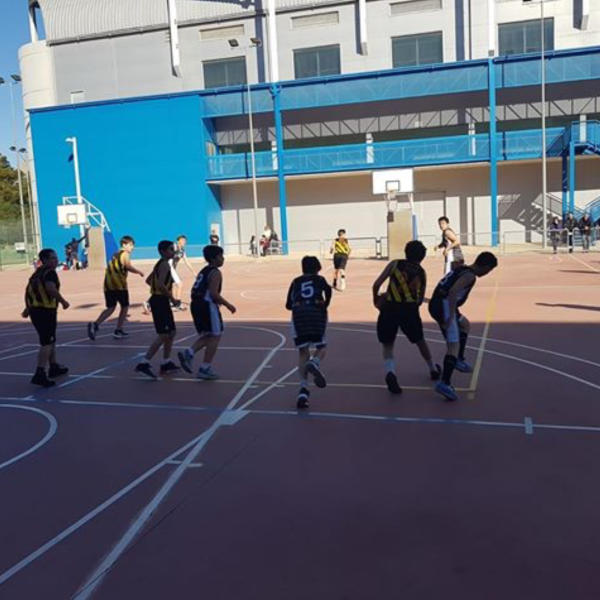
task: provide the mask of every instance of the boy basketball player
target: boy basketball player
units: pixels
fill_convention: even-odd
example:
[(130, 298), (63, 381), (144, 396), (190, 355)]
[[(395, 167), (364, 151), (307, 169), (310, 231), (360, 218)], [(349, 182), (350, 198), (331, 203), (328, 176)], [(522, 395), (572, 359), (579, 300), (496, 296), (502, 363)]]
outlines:
[(181, 261), (195, 278), (195, 273), (187, 258), (186, 251), (187, 238), (185, 235), (181, 235), (176, 238), (175, 252), (170, 264), (172, 268), (172, 275), (174, 283), (173, 288), (173, 307), (177, 310), (186, 310), (181, 300), (182, 290), (182, 281), (176, 269)]
[[(308, 374), (312, 375), (316, 386), (320, 388), (326, 387), (326, 381), (320, 369), (320, 364), (326, 354), (326, 345), (325, 334), (327, 323), (327, 310), (331, 300), (332, 290), (324, 278), (318, 274), (321, 269), (321, 264), (315, 256), (305, 256), (302, 260), (302, 275), (293, 280), (289, 289), (286, 302), (286, 309), (292, 311), (292, 324), (294, 332), (295, 344), (299, 351), (299, 364), (300, 386), (297, 401), (297, 409), (303, 409), (309, 406)], [(311, 358), (310, 347), (315, 346), (315, 351)]]
[(489, 252), (481, 252), (471, 266), (463, 265), (459, 266), (446, 275), (438, 284), (429, 303), (429, 311), (431, 315), (438, 324), (447, 343), (447, 352), (445, 356), (441, 380), (435, 385), (435, 390), (449, 400), (458, 400), (455, 388), (451, 384), (451, 377), (454, 370), (467, 373), (472, 371), (472, 367), (466, 362), (464, 353), (467, 342), (470, 324), (466, 317), (458, 310), (466, 301), (478, 277), (484, 276), (494, 269), (498, 263), (496, 256)]
[(435, 249), (441, 249), (444, 257), (444, 275), (448, 274), (453, 268), (464, 264), (464, 258), (461, 247), (460, 241), (456, 233), (450, 228), (448, 217), (443, 216), (438, 219), (439, 228), (442, 232), (442, 238), (441, 242)]
[(340, 229), (330, 248), (330, 254), (333, 254), (334, 273), (333, 288), (339, 291), (343, 291), (346, 285), (345, 276), (345, 271), (347, 263), (351, 250), (348, 239), (346, 237), (346, 229)]
[(223, 323), (219, 307), (224, 305), (232, 314), (236, 312), (236, 308), (221, 295), (223, 277), (220, 269), (224, 263), (224, 249), (215, 245), (208, 245), (203, 248), (203, 256), (208, 264), (200, 272), (197, 276), (191, 292), (191, 310), (196, 330), (199, 336), (195, 343), (189, 348), (182, 352), (178, 352), (178, 358), (183, 369), (189, 373), (192, 373), (192, 363), (195, 353), (204, 348), (204, 360), (198, 371), (198, 378), (206, 380), (214, 380), (219, 378), (212, 368), (212, 362), (217, 351), (223, 331)]
[[(432, 356), (424, 336), (419, 309), (424, 297), (426, 285), (426, 274), (420, 264), (426, 255), (426, 247), (419, 241), (410, 241), (405, 246), (405, 260), (395, 260), (390, 262), (373, 284), (373, 303), (380, 312), (377, 323), (377, 332), (378, 340), (382, 344), (384, 364), (386, 373), (385, 380), (389, 391), (394, 394), (400, 394), (402, 390), (398, 383), (393, 351), (399, 327), (411, 343), (416, 345), (428, 366), (431, 380), (439, 379), (441, 368), (433, 363)], [(387, 291), (383, 296), (379, 296), (379, 288), (388, 279)]]
[[(30, 382), (46, 388), (56, 385), (53, 379), (68, 372), (68, 368), (58, 364), (56, 357), (56, 336), (58, 303), (66, 310), (70, 305), (60, 294), (60, 284), (56, 269), (58, 265), (58, 258), (56, 252), (52, 249), (42, 249), (38, 255), (41, 263), (29, 280), (25, 292), (25, 302), (26, 306), (22, 313), (23, 318), (29, 317), (39, 336), (40, 348), (38, 353), (37, 368)], [(44, 370), (49, 366), (48, 373)]]
[(161, 257), (146, 280), (150, 288), (151, 294), (149, 302), (157, 336), (149, 348), (144, 359), (135, 367), (135, 371), (146, 375), (155, 380), (156, 376), (152, 369), (150, 361), (159, 349), (163, 346), (163, 361), (160, 367), (160, 374), (168, 374), (178, 370), (177, 366), (169, 359), (176, 330), (173, 314), (171, 307), (173, 282), (170, 261), (174, 257), (175, 249), (172, 241), (163, 240), (158, 245), (158, 250)]
[(88, 323), (88, 335), (91, 340), (95, 340), (96, 334), (101, 323), (108, 319), (114, 313), (117, 303), (121, 306), (116, 327), (113, 334), (113, 338), (120, 339), (128, 335), (123, 329), (129, 306), (129, 295), (127, 281), (128, 271), (143, 276), (143, 272), (132, 266), (130, 259), (135, 243), (131, 236), (123, 236), (120, 241), (120, 250), (114, 254), (105, 271), (104, 284), (104, 292), (106, 308), (100, 315), (95, 322)]

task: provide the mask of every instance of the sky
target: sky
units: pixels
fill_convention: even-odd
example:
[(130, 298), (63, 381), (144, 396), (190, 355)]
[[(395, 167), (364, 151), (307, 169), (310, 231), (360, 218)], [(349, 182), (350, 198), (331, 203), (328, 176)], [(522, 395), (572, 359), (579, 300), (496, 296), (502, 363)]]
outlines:
[[(7, 82), (0, 86), (0, 153), (8, 156), (11, 163), (15, 164), (14, 155), (8, 148), (13, 145), (12, 124), (12, 117), (9, 86), (8, 82), (12, 81), (10, 75), (14, 73), (19, 74), (18, 51), (19, 47), (29, 42), (29, 32), (27, 8), (28, 0), (3, 0), (0, 18), (0, 76)], [(20, 84), (13, 87), (16, 104), (16, 119), (17, 147), (25, 147), (25, 138), (24, 123)]]

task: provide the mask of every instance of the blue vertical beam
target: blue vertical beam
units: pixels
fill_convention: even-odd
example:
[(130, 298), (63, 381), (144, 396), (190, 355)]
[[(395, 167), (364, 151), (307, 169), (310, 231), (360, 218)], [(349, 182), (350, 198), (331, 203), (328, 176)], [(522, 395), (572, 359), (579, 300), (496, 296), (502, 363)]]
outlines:
[(569, 212), (574, 212), (575, 204), (575, 177), (576, 173), (575, 152), (575, 143), (571, 140), (569, 144)]
[(495, 247), (498, 245), (499, 226), (498, 221), (498, 172), (497, 163), (498, 159), (497, 144), (496, 109), (496, 81), (495, 66), (492, 56), (488, 60), (488, 83), (489, 105), (489, 126), (490, 168), (490, 191), (491, 213), (491, 230), (492, 234), (491, 245)]
[(270, 89), (273, 100), (274, 119), (275, 125), (277, 165), (277, 171), (279, 196), (281, 236), (283, 251), (286, 255), (289, 249), (288, 238), (287, 213), (287, 204), (286, 187), (284, 169), (284, 145), (283, 130), (280, 98), (281, 86), (273, 84)]
[(562, 212), (563, 216), (567, 211), (568, 201), (569, 177), (569, 162), (568, 158), (569, 156), (566, 149), (563, 149), (562, 156), (562, 175), (561, 179), (562, 187)]

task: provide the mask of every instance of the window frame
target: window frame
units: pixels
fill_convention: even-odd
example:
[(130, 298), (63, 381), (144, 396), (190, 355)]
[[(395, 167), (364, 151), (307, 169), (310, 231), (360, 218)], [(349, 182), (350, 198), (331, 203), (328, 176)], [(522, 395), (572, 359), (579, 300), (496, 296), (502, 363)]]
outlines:
[[(538, 53), (541, 53), (541, 38), (539, 48), (531, 50), (527, 50), (527, 33), (526, 25), (535, 25), (539, 32), (540, 19), (527, 19), (502, 23), (498, 23), (497, 27), (498, 45), (498, 56), (509, 56)], [(520, 34), (521, 34), (522, 48), (518, 51), (508, 53), (502, 50), (501, 46), (502, 30), (506, 31), (510, 27), (517, 27), (521, 25)], [(553, 51), (555, 48), (555, 28), (554, 17), (544, 17), (544, 41), (545, 51)], [(549, 32), (549, 36), (547, 29), (548, 25), (550, 27)]]
[[(430, 65), (435, 64), (440, 64), (444, 62), (444, 32), (440, 30), (436, 31), (432, 31), (391, 37), (392, 49), (392, 68), (406, 68)], [(432, 62), (418, 62), (418, 52), (419, 52), (418, 39), (425, 36), (437, 36), (439, 40), (441, 53), (440, 60)], [(397, 65), (395, 59), (395, 42), (399, 40), (406, 40), (409, 39), (415, 39), (415, 54), (417, 61), (415, 64), (407, 64)]]
[[(235, 57), (212, 59), (202, 61), (204, 89), (213, 89), (223, 87), (230, 87), (242, 85), (247, 85), (248, 79), (247, 64), (246, 57), (242, 56), (237, 56)], [(207, 85), (206, 68), (208, 65), (223, 64), (231, 64), (233, 63), (243, 64), (243, 71), (244, 77), (242, 82), (229, 83), (226, 71), (225, 76), (226, 82), (222, 85)]]
[[(341, 44), (327, 44), (329, 45), (314, 46), (302, 48), (293, 49), (294, 78), (295, 80), (311, 78), (312, 77), (324, 77), (342, 74), (341, 53)], [(337, 73), (330, 73), (324, 74), (320, 73), (320, 66), (317, 64), (317, 74), (298, 76), (297, 61), (297, 57), (303, 53), (307, 54), (310, 52), (316, 52), (320, 50), (324, 50), (327, 49), (337, 49), (337, 63), (338, 69)], [(317, 53), (317, 62), (318, 64), (320, 60)]]

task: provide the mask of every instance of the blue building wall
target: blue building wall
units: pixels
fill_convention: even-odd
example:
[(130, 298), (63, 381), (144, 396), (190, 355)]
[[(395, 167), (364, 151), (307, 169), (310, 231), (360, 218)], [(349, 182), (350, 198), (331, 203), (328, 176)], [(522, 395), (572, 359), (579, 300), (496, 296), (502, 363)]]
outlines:
[(116, 238), (126, 234), (134, 236), (137, 246), (155, 246), (159, 240), (185, 233), (191, 244), (203, 244), (207, 242), (211, 223), (221, 223), (221, 211), (217, 194), (206, 183), (206, 162), (204, 154), (205, 126), (201, 117), (202, 99), (198, 96), (187, 96), (140, 99), (132, 102), (101, 103), (32, 111), (31, 118), (43, 245), (62, 249), (67, 240), (78, 233), (78, 228), (65, 229), (57, 225), (57, 205), (62, 203), (62, 196), (75, 196), (74, 172), (70, 146), (64, 139), (74, 135), (78, 141), (82, 194), (103, 211)]

